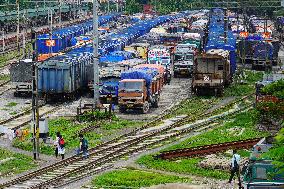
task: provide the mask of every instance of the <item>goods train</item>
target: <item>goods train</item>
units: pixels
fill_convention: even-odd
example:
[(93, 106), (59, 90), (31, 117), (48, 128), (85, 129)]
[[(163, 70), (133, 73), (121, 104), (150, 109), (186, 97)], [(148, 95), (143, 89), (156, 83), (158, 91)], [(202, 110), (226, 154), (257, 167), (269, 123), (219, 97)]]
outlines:
[[(72, 39), (74, 40), (76, 36), (83, 34), (92, 29), (90, 25), (89, 21), (84, 23), (61, 29), (56, 30), (53, 34), (53, 38), (51, 38), (55, 40), (55, 46), (51, 47), (53, 53), (45, 54), (40, 54), (48, 52), (49, 48), (46, 43), (49, 38), (47, 34), (40, 35), (37, 39), (38, 60), (40, 66), (42, 61), (45, 67), (49, 65), (49, 60), (43, 62), (45, 59), (58, 55), (58, 52), (64, 50), (68, 47), (73, 46)], [(15, 86), (16, 90), (14, 94), (16, 96), (30, 96), (32, 91), (31, 83), (32, 81), (32, 67), (35, 62), (28, 59), (27, 60), (23, 60), (15, 62), (11, 65), (10, 72), (11, 80)], [(102, 24), (107, 23), (114, 20), (118, 18), (120, 14), (110, 14), (112, 15), (100, 16), (100, 23)], [(56, 61), (60, 60), (60, 56), (49, 59)], [(91, 52), (91, 50), (89, 47), (84, 50)], [(65, 57), (69, 55), (68, 54), (63, 56)]]
[(259, 18), (255, 16), (251, 16), (249, 20), (249, 28), (248, 32), (244, 32), (240, 33), (240, 38), (237, 45), (237, 50), (239, 57), (241, 63), (246, 64), (252, 65), (252, 69), (272, 70), (272, 66), (276, 66), (279, 62), (278, 53), (280, 49), (280, 44), (279, 40), (273, 37), (277, 28), (277, 24), (275, 27), (273, 22), (267, 19)]
[(271, 69), (273, 65), (277, 65), (279, 62), (278, 54), (280, 47), (280, 43), (278, 39), (266, 39), (259, 35), (253, 34), (255, 35), (250, 35), (246, 37), (240, 38), (242, 39), (238, 42), (237, 49), (240, 60), (241, 63), (250, 64), (252, 65), (253, 69), (258, 68), (267, 69)]
[[(64, 98), (65, 96), (73, 98), (78, 91), (87, 87), (89, 81), (86, 79), (88, 78), (86, 68), (88, 65), (92, 63), (93, 58), (90, 52), (92, 52), (92, 47), (88, 45), (75, 49), (63, 55), (59, 55), (51, 58), (47, 60), (42, 64), (38, 66), (38, 88), (39, 94), (43, 95), (51, 98), (56, 96), (60, 96)], [(147, 33), (154, 27), (161, 24), (184, 16), (185, 14), (181, 13), (174, 15), (160, 16), (156, 18), (151, 20), (141, 21), (119, 32), (119, 33), (110, 35), (107, 39), (99, 42), (99, 49), (100, 55), (104, 55), (108, 53), (123, 49), (127, 45), (133, 43), (135, 39)]]
[[(39, 35), (37, 38), (37, 50), (38, 54), (42, 54), (57, 53), (64, 50), (68, 47), (74, 46), (76, 44), (76, 40), (75, 37), (78, 36), (83, 35), (93, 29), (93, 25), (91, 20), (87, 20), (89, 21), (83, 23), (57, 30), (56, 30), (51, 34), (53, 35), (47, 34)], [(100, 16), (98, 22), (99, 26), (114, 20), (118, 18), (121, 15), (118, 13), (116, 14), (115, 14)]]
[(224, 13), (223, 9), (214, 9), (209, 13), (210, 21), (208, 25), (208, 33), (204, 36), (208, 38), (204, 48), (204, 52), (201, 52), (198, 54), (193, 66), (193, 70), (192, 83), (191, 87), (193, 92), (198, 95), (203, 94), (210, 92), (214, 92), (215, 95), (222, 95), (226, 85), (230, 84), (231, 80), (236, 68), (236, 40), (232, 32), (228, 27), (228, 17)]

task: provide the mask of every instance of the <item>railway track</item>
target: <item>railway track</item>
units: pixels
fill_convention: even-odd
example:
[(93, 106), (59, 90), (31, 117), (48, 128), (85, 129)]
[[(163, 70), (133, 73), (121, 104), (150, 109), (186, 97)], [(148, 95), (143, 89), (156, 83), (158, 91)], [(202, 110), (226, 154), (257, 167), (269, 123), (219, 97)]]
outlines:
[[(172, 119), (170, 124), (160, 128), (149, 130), (149, 125), (145, 125), (141, 128), (135, 130), (98, 146), (89, 150), (90, 156), (87, 160), (80, 156), (73, 156), (64, 160), (43, 168), (37, 170), (2, 184), (0, 188), (8, 187), (9, 188), (47, 188), (64, 185), (90, 175), (91, 174), (100, 172), (113, 166), (116, 160), (124, 156), (130, 155), (151, 147), (164, 141), (167, 141), (172, 138), (180, 137), (197, 129), (206, 128), (211, 124), (229, 115), (233, 115), (240, 111), (246, 110), (251, 104), (237, 110), (222, 115), (210, 117), (207, 119), (187, 125), (190, 120), (195, 121), (197, 116), (187, 116)], [(198, 116), (208, 116), (215, 111), (213, 111), (206, 114), (198, 113)], [(236, 103), (240, 101), (239, 100), (234, 102)], [(221, 108), (227, 107), (225, 105)], [(241, 99), (245, 100), (246, 98)]]
[[(31, 108), (29, 109), (24, 111), (8, 119), (1, 121), (0, 124), (1, 125), (6, 128), (11, 130), (15, 130), (20, 128), (26, 125), (32, 121), (32, 110)], [(52, 106), (43, 104), (39, 106), (39, 113), (40, 111), (39, 117), (41, 117), (54, 111), (57, 110), (59, 106)], [(4, 134), (5, 133), (0, 133), (0, 136), (3, 136)]]
[(13, 88), (11, 84), (10, 85), (10, 80), (9, 80), (7, 81), (6, 81), (0, 84), (0, 95), (2, 95), (6, 92), (12, 89)]
[(191, 157), (202, 156), (211, 154), (225, 151), (231, 149), (246, 149), (253, 146), (254, 145), (262, 139), (260, 138), (253, 138), (251, 139), (230, 142), (229, 142), (217, 144), (207, 145), (190, 148), (179, 149), (175, 150), (165, 151), (156, 156), (157, 157), (163, 159), (171, 159), (183, 157), (187, 157), (187, 158)]

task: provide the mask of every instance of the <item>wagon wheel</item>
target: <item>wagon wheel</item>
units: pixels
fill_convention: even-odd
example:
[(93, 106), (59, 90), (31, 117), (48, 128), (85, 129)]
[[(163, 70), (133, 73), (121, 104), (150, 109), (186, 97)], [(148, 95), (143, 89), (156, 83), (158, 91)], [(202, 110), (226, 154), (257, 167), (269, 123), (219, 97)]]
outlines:
[(126, 112), (126, 108), (124, 106), (120, 106), (119, 109), (120, 114), (121, 113), (125, 113)]
[(149, 110), (149, 105), (148, 101), (145, 101), (145, 102), (142, 109), (143, 113), (146, 114)]

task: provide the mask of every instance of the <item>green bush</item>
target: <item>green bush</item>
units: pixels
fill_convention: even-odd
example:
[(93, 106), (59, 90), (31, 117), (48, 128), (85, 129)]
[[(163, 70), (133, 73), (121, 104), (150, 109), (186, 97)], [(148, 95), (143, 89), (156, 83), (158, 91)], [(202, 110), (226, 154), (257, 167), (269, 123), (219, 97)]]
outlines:
[(14, 102), (10, 102), (4, 106), (9, 107), (13, 107), (17, 105), (19, 103)]
[[(225, 88), (224, 96), (228, 97), (233, 96), (245, 96), (255, 92), (255, 83), (258, 81), (262, 80), (263, 76), (263, 72), (259, 72), (247, 70), (245, 70), (244, 73), (245, 77), (238, 76), (241, 77), (241, 78), (237, 79), (238, 75), (237, 77), (236, 75), (234, 81), (229, 87)], [(238, 83), (237, 81), (242, 78), (245, 81), (245, 83), (243, 84)]]
[(0, 74), (0, 81), (8, 81), (10, 79), (10, 75), (7, 74), (7, 75)]
[(114, 114), (111, 113), (110, 115), (108, 112), (95, 111), (93, 112), (87, 112), (84, 114), (79, 116), (79, 120), (85, 122), (89, 122), (97, 120), (101, 120), (109, 118), (113, 118), (115, 117)]
[(266, 94), (272, 95), (279, 98), (283, 99), (284, 97), (284, 79), (282, 79), (277, 81), (270, 83), (272, 84), (269, 84), (262, 88), (262, 92)]

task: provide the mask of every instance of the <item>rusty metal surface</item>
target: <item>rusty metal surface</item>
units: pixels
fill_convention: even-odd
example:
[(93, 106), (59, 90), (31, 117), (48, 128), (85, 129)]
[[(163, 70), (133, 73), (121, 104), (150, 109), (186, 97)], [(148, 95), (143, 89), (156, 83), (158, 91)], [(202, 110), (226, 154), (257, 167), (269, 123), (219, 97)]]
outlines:
[(257, 143), (261, 138), (254, 138), (252, 139), (244, 140), (229, 142), (224, 143), (216, 144), (201, 146), (190, 148), (179, 149), (175, 150), (167, 151), (160, 153), (157, 157), (164, 159), (171, 159), (183, 157), (191, 157), (202, 156), (219, 152), (225, 151), (231, 149), (242, 149), (251, 147)]

